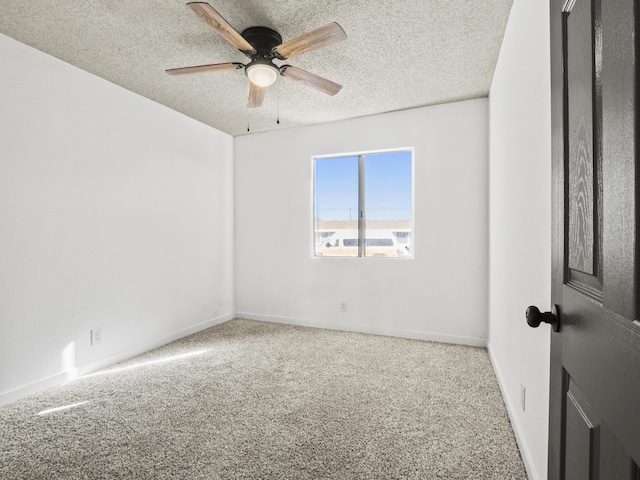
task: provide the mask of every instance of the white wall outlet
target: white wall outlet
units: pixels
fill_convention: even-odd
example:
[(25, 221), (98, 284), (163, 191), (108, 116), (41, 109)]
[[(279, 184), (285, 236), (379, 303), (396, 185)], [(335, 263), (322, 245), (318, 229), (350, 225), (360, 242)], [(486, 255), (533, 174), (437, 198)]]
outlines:
[(102, 335), (101, 328), (96, 328), (98, 329), (92, 329), (90, 333), (91, 337), (91, 345), (93, 346), (102, 342)]
[(525, 411), (526, 403), (526, 388), (522, 383), (520, 386), (520, 401), (522, 409), (522, 411)]
[(348, 312), (348, 304), (346, 302), (342, 302), (340, 305), (340, 310), (343, 314), (344, 313)]

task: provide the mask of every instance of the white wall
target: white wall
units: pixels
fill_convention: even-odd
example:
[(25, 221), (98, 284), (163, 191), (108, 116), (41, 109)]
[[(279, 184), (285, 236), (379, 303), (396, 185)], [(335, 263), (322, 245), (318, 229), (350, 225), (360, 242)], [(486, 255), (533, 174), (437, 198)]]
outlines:
[[(533, 2), (529, 0), (515, 0), (510, 17), (490, 93), (490, 277), (489, 348), (531, 478), (542, 479), (547, 477), (548, 398), (549, 370), (549, 327), (544, 325), (535, 330), (526, 325), (524, 313), (527, 305), (536, 305), (546, 310), (550, 308), (551, 248), (551, 205), (549, 7), (548, 2)], [(525, 412), (520, 405), (520, 384), (526, 387)]]
[[(235, 310), (233, 289), (233, 138), (8, 38), (0, 34), (0, 292), (0, 404), (60, 382), (72, 374), (122, 358), (231, 317)], [(103, 342), (90, 348), (89, 330), (101, 326)]]
[[(237, 137), (235, 141), (236, 267), (236, 301), (238, 316), (308, 325), (484, 345), (487, 333), (488, 265), (488, 100), (479, 100), (422, 108), (332, 123)], [(394, 148), (415, 146), (415, 202), (414, 259), (354, 258), (313, 258), (312, 253), (313, 229), (312, 156)], [(341, 313), (339, 307), (340, 302), (348, 302), (349, 312)]]
[[(0, 239), (0, 404), (61, 381), (74, 374), (125, 357), (233, 316), (234, 312), (251, 318), (482, 345), (488, 335), (490, 351), (531, 477), (546, 478), (546, 459), (549, 328), (529, 329), (524, 322), (524, 309), (531, 303), (548, 309), (550, 290), (550, 176), (548, 6), (543, 3), (515, 0), (489, 99), (410, 110), (328, 124), (232, 138), (19, 43), (0, 35)], [(415, 146), (415, 258), (411, 260), (312, 258), (312, 156)], [(103, 343), (89, 347), (89, 329), (102, 327)], [(526, 412), (520, 409), (520, 383), (527, 388)], [(349, 303), (349, 313), (339, 313), (341, 302)], [(235, 244), (234, 239), (234, 175), (235, 179)]]

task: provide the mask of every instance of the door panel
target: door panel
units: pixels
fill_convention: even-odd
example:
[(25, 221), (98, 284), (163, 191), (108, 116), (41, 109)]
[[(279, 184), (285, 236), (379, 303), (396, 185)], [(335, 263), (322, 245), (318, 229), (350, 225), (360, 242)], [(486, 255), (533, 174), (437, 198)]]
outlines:
[(638, 136), (637, 125), (638, 108), (637, 97), (637, 42), (638, 2), (631, 0), (607, 0), (602, 2), (603, 38), (602, 42), (603, 62), (606, 66), (602, 71), (602, 88), (603, 104), (602, 113), (603, 181), (608, 187), (603, 193), (604, 214), (608, 220), (603, 224), (603, 253), (604, 275), (607, 279), (603, 294), (605, 305), (608, 309), (628, 319), (637, 319), (638, 294), (637, 289), (637, 260), (638, 256), (637, 221), (638, 174), (637, 163)]
[(639, 328), (626, 319), (606, 310), (602, 305), (569, 286), (563, 288), (562, 323), (560, 335), (562, 352), (562, 367), (582, 392), (587, 400), (606, 422), (608, 426), (620, 441), (636, 459), (640, 459), (640, 346)]
[(593, 411), (591, 407), (573, 381), (569, 379), (569, 386), (566, 396), (566, 449), (565, 476), (566, 480), (585, 480), (597, 478), (596, 474), (597, 468), (597, 457), (592, 453), (598, 449), (599, 441), (599, 420)]
[(553, 195), (553, 255), (552, 302), (559, 306), (561, 327), (559, 333), (552, 333), (551, 351), (549, 479), (567, 479), (640, 480), (637, 465), (640, 460), (640, 324), (637, 320), (638, 272), (637, 201), (639, 197), (637, 159), (639, 143), (637, 137), (638, 106), (636, 93), (638, 80), (637, 41), (638, 10), (640, 2), (636, 0), (551, 0), (551, 48)]
[(572, 93), (566, 97), (567, 107), (566, 126), (567, 132), (566, 161), (568, 221), (568, 233), (567, 251), (569, 284), (598, 300), (602, 298), (602, 174), (601, 139), (602, 71), (601, 24), (599, 2), (594, 2), (593, 9), (589, 0), (579, 0), (574, 3), (570, 12), (565, 12), (563, 28), (566, 42), (564, 60), (566, 91)]
[(603, 439), (602, 456), (601, 454), (602, 461), (600, 467), (600, 479), (615, 480), (638, 480), (638, 471), (636, 466), (629, 456), (625, 454), (624, 449), (615, 436), (605, 425), (601, 430), (601, 436)]
[(593, 91), (593, 70), (592, 51), (593, 39), (591, 10), (586, 2), (578, 2), (571, 13), (566, 19), (567, 47), (566, 71), (568, 90), (572, 93), (568, 97), (568, 109), (571, 113), (568, 117), (568, 138), (569, 146), (568, 172), (569, 180), (568, 189), (569, 219), (568, 266), (572, 270), (594, 276), (595, 248), (595, 230), (593, 208), (595, 203), (594, 190)]

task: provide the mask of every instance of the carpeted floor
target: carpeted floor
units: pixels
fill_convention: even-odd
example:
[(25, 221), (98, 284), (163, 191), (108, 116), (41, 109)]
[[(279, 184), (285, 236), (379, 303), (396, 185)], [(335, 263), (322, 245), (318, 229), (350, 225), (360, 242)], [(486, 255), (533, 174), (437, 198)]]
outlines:
[[(180, 340), (89, 376), (0, 408), (0, 478), (5, 479), (495, 479), (527, 479), (486, 349), (235, 319)], [(46, 410), (65, 406), (70, 408), (50, 412)]]

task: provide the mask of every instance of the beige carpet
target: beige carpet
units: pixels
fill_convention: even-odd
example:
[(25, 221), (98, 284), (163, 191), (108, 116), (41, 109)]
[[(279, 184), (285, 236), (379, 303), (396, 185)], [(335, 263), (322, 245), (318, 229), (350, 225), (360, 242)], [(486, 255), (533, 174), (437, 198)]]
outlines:
[[(0, 479), (433, 479), (526, 479), (526, 475), (488, 356), (485, 349), (267, 323), (237, 319), (174, 342), (93, 375), (0, 408)], [(65, 405), (68, 409), (46, 412)]]

